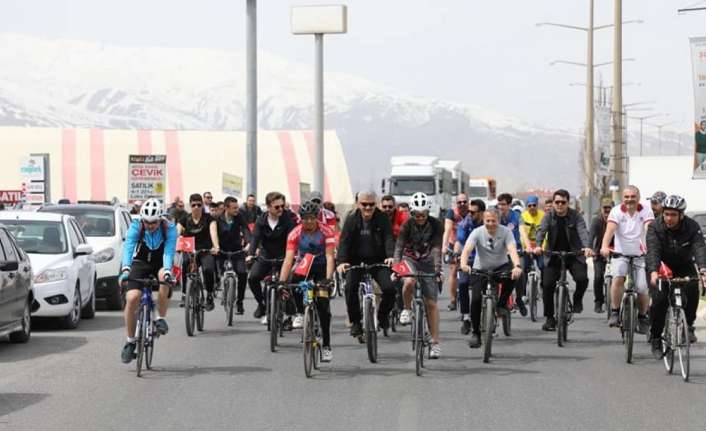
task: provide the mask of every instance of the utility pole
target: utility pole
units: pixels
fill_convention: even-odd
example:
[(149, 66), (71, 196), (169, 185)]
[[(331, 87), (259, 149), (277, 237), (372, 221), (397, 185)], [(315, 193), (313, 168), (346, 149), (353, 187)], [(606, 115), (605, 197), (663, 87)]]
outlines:
[(257, 131), (258, 127), (257, 118), (257, 26), (257, 9), (256, 0), (247, 0), (246, 7), (246, 80), (247, 84), (246, 109), (246, 158), (247, 194), (257, 194)]
[(622, 45), (622, 0), (614, 0), (615, 13), (614, 24), (614, 51), (613, 74), (614, 81), (613, 90), (613, 104), (612, 108), (613, 124), (613, 159), (612, 174), (613, 180), (619, 181), (618, 190), (613, 190), (613, 200), (618, 203), (620, 195), (620, 189), (626, 186), (624, 167), (624, 159), (622, 121)]
[(584, 167), (585, 171), (585, 184), (584, 186), (587, 199), (588, 210), (588, 214), (592, 214), (592, 202), (595, 191), (595, 159), (594, 138), (595, 124), (594, 117), (595, 113), (594, 102), (594, 57), (593, 53), (594, 43), (594, 0), (590, 0), (589, 11), (589, 25), (587, 31), (587, 77), (586, 108), (587, 112), (586, 119)]

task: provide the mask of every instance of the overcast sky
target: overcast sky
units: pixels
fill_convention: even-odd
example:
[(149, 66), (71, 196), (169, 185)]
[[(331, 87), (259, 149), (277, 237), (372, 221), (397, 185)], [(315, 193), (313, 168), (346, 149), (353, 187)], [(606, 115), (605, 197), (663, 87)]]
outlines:
[[(328, 37), (326, 45), (326, 70), (350, 73), (399, 89), (404, 94), (471, 103), (537, 123), (581, 128), (585, 112), (585, 88), (568, 86), (572, 82), (585, 82), (586, 68), (565, 65), (549, 66), (550, 61), (559, 59), (586, 62), (586, 37), (585, 32), (535, 27), (536, 22), (550, 21), (583, 26), (588, 26), (588, 0), (349, 0), (349, 34)], [(0, 31), (30, 34), (50, 38), (70, 38), (114, 44), (180, 47), (201, 47), (244, 50), (245, 0), (3, 0), (0, 4)], [(693, 117), (691, 70), (688, 39), (693, 36), (706, 36), (706, 12), (678, 15), (677, 8), (694, 4), (698, 0), (624, 0), (624, 19), (642, 19), (645, 24), (632, 24), (624, 27), (624, 57), (634, 57), (636, 61), (624, 65), (624, 80), (642, 84), (624, 88), (624, 103), (654, 101), (652, 112), (672, 114), (661, 121), (680, 121), (679, 127), (686, 130)], [(310, 37), (291, 35), (289, 31), (289, 9), (292, 4), (335, 4), (336, 0), (317, 1), (261, 0), (258, 5), (259, 47), (295, 61), (312, 63), (313, 45)], [(612, 29), (596, 32), (595, 62), (612, 61)], [(596, 25), (613, 23), (613, 0), (596, 0)], [(598, 69), (608, 84), (613, 76), (609, 66)]]

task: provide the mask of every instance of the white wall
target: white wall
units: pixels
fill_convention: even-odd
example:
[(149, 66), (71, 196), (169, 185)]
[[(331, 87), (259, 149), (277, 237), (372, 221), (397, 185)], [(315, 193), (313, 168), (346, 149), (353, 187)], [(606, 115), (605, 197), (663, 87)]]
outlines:
[(688, 207), (687, 211), (706, 211), (706, 180), (692, 180), (693, 166), (693, 156), (644, 156), (642, 157), (629, 157), (629, 182), (639, 187), (643, 198), (650, 197), (656, 190), (661, 190), (668, 194), (677, 194), (683, 196), (687, 201)]

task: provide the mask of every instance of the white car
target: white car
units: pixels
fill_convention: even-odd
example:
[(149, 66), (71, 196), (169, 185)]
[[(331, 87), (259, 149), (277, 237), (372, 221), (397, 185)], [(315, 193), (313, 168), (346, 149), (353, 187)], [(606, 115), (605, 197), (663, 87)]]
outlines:
[(97, 279), (96, 284), (96, 299), (105, 299), (107, 308), (111, 310), (121, 310), (124, 304), (122, 290), (119, 286), (117, 280), (121, 267), (123, 245), (126, 234), (132, 220), (128, 211), (118, 205), (114, 206), (90, 204), (63, 204), (59, 205), (45, 205), (38, 211), (42, 212), (68, 214), (75, 217), (85, 236), (87, 241), (92, 247), (94, 251), (92, 258), (96, 264)]
[(0, 222), (13, 234), (19, 247), (29, 256), (34, 274), (34, 291), (33, 317), (55, 317), (60, 319), (60, 326), (67, 329), (73, 329), (77, 327), (81, 318), (93, 318), (95, 314), (95, 287), (96, 273), (95, 264), (91, 256), (93, 251), (73, 216), (51, 213), (16, 211), (0, 211)]

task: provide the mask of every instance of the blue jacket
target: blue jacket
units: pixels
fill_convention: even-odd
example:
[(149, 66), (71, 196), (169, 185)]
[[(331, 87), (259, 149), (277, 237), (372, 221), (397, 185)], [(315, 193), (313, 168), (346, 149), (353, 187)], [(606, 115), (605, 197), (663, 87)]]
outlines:
[[(173, 267), (173, 261), (178, 233), (174, 223), (168, 222), (166, 233), (166, 240), (163, 236), (161, 225), (156, 231), (151, 232), (145, 227), (143, 233), (143, 243), (151, 250), (158, 250), (164, 241), (163, 266), (164, 269), (169, 270)], [(122, 268), (130, 267), (140, 239), (141, 220), (133, 220), (127, 233), (123, 248)]]
[(512, 230), (513, 235), (515, 239), (518, 250), (521, 250), (521, 245), (519, 227), (521, 223), (521, 218), (519, 213), (515, 211), (510, 210), (507, 217), (501, 215), (500, 224), (507, 227)]

